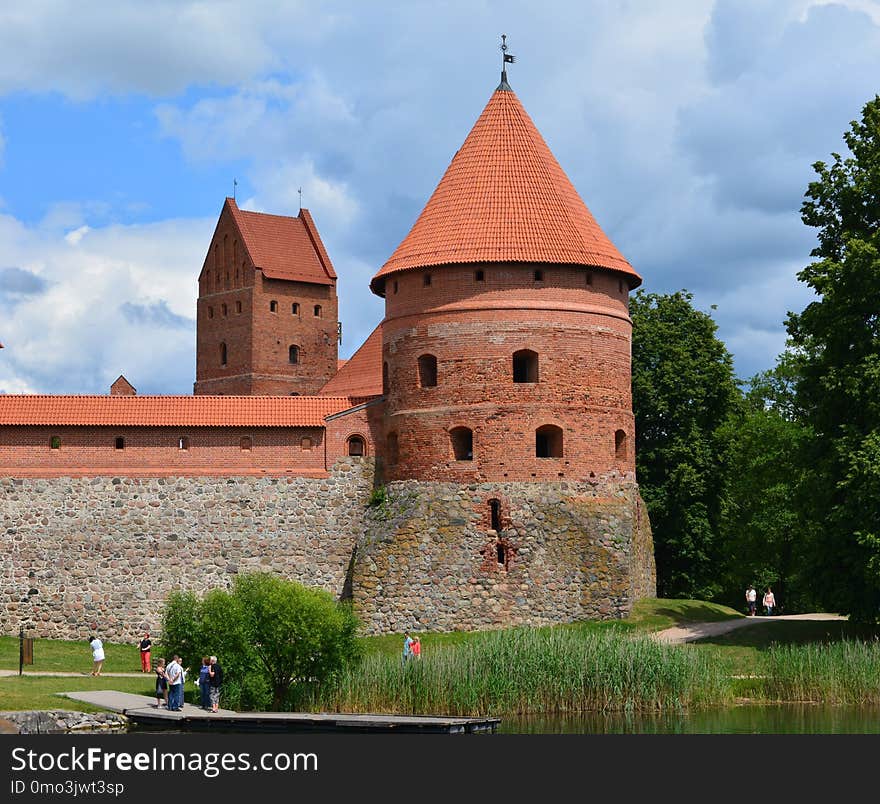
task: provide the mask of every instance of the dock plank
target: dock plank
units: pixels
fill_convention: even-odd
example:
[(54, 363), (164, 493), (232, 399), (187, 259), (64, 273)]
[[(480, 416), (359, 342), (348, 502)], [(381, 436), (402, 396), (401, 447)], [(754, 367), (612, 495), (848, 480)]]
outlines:
[(88, 703), (123, 714), (136, 724), (146, 726), (200, 730), (209, 729), (221, 730), (307, 732), (337, 732), (348, 731), (402, 733), (461, 733), (494, 732), (500, 722), (500, 718), (483, 718), (401, 715), (378, 713), (238, 712), (222, 709), (215, 713), (208, 712), (190, 704), (184, 704), (182, 711), (171, 711), (157, 707), (155, 699), (141, 695), (107, 690), (58, 693), (71, 699)]

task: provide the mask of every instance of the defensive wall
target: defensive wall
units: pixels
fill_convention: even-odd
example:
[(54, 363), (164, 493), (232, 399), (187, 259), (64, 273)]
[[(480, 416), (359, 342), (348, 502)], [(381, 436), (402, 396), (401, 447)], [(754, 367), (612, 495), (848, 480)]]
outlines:
[(13, 635), (23, 623), (38, 637), (79, 639), (95, 629), (108, 640), (134, 640), (147, 628), (158, 632), (163, 601), (171, 591), (225, 588), (238, 572), (267, 570), (352, 600), (368, 634), (413, 628), (423, 631), (465, 630), (626, 616), (636, 598), (654, 595), (653, 553), (648, 521), (635, 484), (620, 476), (590, 482), (471, 484), (394, 481), (375, 495), (374, 458), (340, 457), (325, 477), (73, 477), (0, 479), (3, 503), (0, 545), (4, 558), (0, 588), (0, 632)]

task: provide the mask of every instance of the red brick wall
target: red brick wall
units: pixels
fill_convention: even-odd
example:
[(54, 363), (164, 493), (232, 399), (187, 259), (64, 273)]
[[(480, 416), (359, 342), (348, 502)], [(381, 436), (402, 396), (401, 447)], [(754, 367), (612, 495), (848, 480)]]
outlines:
[[(212, 428), (84, 427), (0, 427), (0, 475), (26, 477), (82, 476), (116, 474), (124, 476), (168, 476), (277, 475), (324, 476), (326, 467), (324, 428)], [(178, 443), (181, 436), (189, 439), (188, 450), (180, 450)], [(251, 450), (241, 450), (242, 437), (251, 438)], [(53, 435), (61, 438), (60, 449), (50, 449)], [(125, 438), (125, 449), (114, 449), (117, 436)], [(303, 438), (311, 439), (311, 449), (303, 449)]]
[[(335, 286), (268, 279), (249, 260), (231, 215), (224, 209), (219, 221), (200, 275), (197, 308), (197, 337), (196, 394), (263, 395), (315, 394), (336, 373), (338, 350), (337, 330), (338, 310)], [(299, 346), (299, 363), (293, 366), (289, 361), (289, 345)], [(227, 345), (227, 366), (221, 365), (221, 342)], [(293, 302), (300, 303), (299, 315), (292, 315)], [(322, 305), (321, 318), (314, 315), (315, 304)], [(277, 312), (270, 311), (270, 301), (278, 301)]]
[[(386, 462), (387, 479), (475, 481), (586, 479), (614, 472), (634, 472), (634, 423), (631, 407), (631, 323), (627, 310), (628, 288), (613, 273), (560, 266), (486, 264), (404, 272), (390, 277), (386, 287), (386, 318), (383, 328), (383, 359), (389, 367), (385, 431), (398, 435), (399, 459), (396, 465)], [(561, 458), (535, 458), (535, 429), (548, 423), (563, 429), (564, 450)], [(539, 383), (513, 383), (512, 354), (524, 348), (539, 353)], [(449, 430), (460, 425), (473, 430), (474, 450), (472, 462), (453, 459)], [(425, 353), (437, 356), (437, 387), (419, 387), (417, 357)], [(619, 429), (627, 434), (626, 455), (619, 460), (615, 453), (615, 432)], [(475, 271), (483, 270), (484, 281), (476, 281)], [(543, 280), (535, 281), (534, 270), (542, 270)], [(431, 285), (424, 285), (424, 274), (431, 273)]]

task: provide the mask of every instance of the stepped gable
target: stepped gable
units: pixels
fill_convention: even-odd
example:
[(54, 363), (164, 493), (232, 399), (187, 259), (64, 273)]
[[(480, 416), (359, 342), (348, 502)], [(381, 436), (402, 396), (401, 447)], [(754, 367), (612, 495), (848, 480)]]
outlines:
[(367, 339), (344, 365), (340, 366), (337, 373), (320, 391), (320, 395), (360, 397), (380, 396), (383, 392), (382, 383), (382, 326), (380, 323)]
[(241, 210), (233, 199), (227, 198), (225, 202), (241, 234), (244, 245), (254, 264), (267, 278), (291, 280), (316, 284), (332, 285), (337, 278), (331, 262), (308, 209), (301, 209), (298, 217), (281, 216)]
[(414, 268), (454, 263), (493, 262), (522, 262), (568, 264), (605, 268), (625, 274), (631, 289), (641, 284), (641, 277), (605, 235), (578, 194), (513, 91), (505, 82), (495, 91), (412, 228), (371, 282), (371, 291), (383, 296), (386, 276)]
[(143, 396), (39, 395), (0, 395), (0, 425), (119, 426), (258, 427), (324, 427), (326, 416), (344, 411), (365, 401), (359, 398), (324, 396), (320, 397), (262, 396)]

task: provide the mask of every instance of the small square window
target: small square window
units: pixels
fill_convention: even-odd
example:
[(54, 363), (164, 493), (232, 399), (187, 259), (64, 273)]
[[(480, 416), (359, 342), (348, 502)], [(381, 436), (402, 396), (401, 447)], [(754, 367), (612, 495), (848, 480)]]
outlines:
[(483, 270), (477, 270), (475, 273), (475, 281), (479, 282), (483, 282), (485, 279), (485, 275)]
[(535, 270), (534, 273), (534, 281), (543, 281), (544, 277), (543, 272), (542, 270)]
[(60, 449), (61, 445), (61, 436), (52, 436), (50, 440), (50, 445), (51, 449), (56, 450)]
[(240, 440), (240, 447), (242, 451), (250, 451), (252, 448), (252, 439), (249, 437), (242, 437)]
[(116, 437), (115, 442), (115, 450), (125, 450), (125, 441), (124, 437)]

